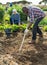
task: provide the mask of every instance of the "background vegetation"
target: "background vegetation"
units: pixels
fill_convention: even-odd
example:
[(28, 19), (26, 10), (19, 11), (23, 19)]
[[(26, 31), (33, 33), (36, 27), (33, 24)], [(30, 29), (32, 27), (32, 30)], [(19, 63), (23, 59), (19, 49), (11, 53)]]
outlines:
[[(5, 7), (1, 5), (0, 8), (0, 24), (1, 22), (0, 27), (0, 31), (4, 30), (5, 29), (11, 28), (13, 30), (11, 31), (17, 30), (18, 32), (18, 28), (20, 30), (25, 30), (27, 23), (26, 25), (27, 21), (27, 17), (22, 11), (22, 6), (16, 5), (11, 6), (13, 7), (9, 7), (7, 11), (6, 11)], [(25, 24), (19, 26), (17, 25), (12, 25), (8, 24), (10, 23), (10, 17), (12, 13), (12, 10), (15, 8), (17, 10), (20, 15), (21, 21), (22, 22)], [(47, 31), (47, 16), (40, 22), (39, 26), (43, 26), (44, 30)], [(45, 12), (46, 11), (47, 13), (47, 6), (38, 6)]]

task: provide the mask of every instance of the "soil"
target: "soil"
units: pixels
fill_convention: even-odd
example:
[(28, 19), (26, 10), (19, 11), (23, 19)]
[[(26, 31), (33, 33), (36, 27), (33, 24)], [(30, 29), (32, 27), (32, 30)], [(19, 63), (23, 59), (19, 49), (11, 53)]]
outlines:
[(36, 44), (28, 44), (31, 39), (31, 33), (28, 33), (28, 36), (26, 36), (22, 50), (20, 53), (18, 52), (22, 41), (23, 37), (24, 34), (20, 32), (21, 33), (19, 33), (16, 35), (9, 38), (6, 38), (5, 34), (3, 37), (0, 37), (0, 65), (47, 65), (47, 33), (44, 32), (43, 36), (43, 40), (39, 39), (39, 37), (37, 34)]

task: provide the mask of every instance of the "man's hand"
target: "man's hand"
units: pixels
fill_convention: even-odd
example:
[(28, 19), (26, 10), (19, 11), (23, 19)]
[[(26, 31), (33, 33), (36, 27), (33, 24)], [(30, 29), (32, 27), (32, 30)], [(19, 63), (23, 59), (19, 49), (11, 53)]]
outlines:
[(24, 32), (26, 34), (27, 34), (29, 30), (26, 28)]

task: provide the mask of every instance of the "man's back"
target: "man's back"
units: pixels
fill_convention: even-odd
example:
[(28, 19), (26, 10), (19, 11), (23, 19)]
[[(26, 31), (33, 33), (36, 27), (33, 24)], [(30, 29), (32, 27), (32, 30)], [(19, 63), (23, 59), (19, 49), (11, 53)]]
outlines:
[(45, 15), (45, 14), (39, 7), (31, 6), (27, 8), (29, 9), (29, 15), (33, 16), (32, 15), (35, 17), (33, 18), (44, 17)]

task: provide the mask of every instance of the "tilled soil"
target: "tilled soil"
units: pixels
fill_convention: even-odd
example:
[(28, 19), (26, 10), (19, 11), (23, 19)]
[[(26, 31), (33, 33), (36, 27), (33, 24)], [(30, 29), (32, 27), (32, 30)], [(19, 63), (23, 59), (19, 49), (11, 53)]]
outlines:
[(36, 42), (36, 44), (28, 44), (28, 43), (31, 39), (31, 34), (30, 32), (28, 36), (26, 36), (22, 50), (20, 53), (18, 52), (23, 38), (23, 33), (18, 33), (16, 37), (16, 35), (12, 37), (6, 39), (6, 37), (5, 36), (1, 37), (0, 38), (0, 65), (47, 65), (47, 33), (44, 33), (44, 37), (43, 40), (40, 40), (38, 35), (37, 37)]

